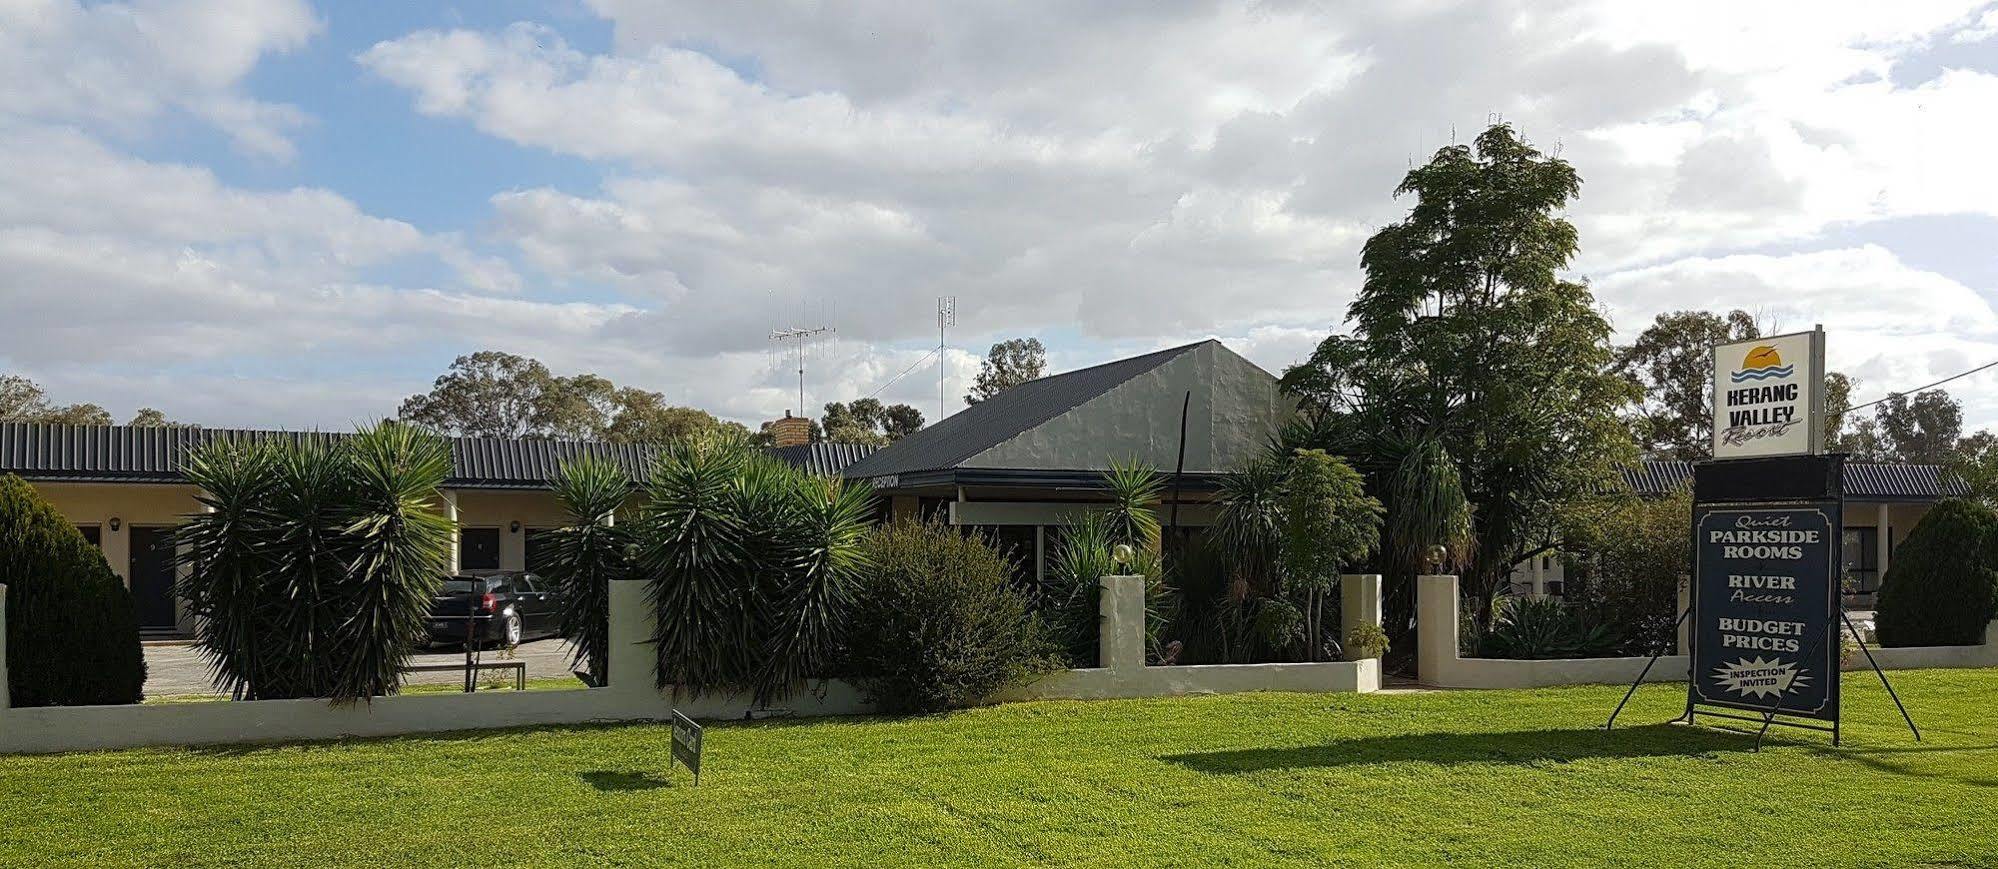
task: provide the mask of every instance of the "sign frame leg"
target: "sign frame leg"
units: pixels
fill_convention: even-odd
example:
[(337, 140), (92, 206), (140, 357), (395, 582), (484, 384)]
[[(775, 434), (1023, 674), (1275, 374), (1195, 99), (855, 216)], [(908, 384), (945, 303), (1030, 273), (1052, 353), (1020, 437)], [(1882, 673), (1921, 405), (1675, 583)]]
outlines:
[(1855, 642), (1866, 657), (1870, 666), (1878, 677), (1910, 729), (1917, 744), (1922, 741), (1921, 733), (1875, 658), (1845, 611), (1841, 608), (1839, 616)]
[[(1665, 654), (1663, 650), (1653, 654), (1603, 726), (1605, 730), (1612, 729), (1615, 721), (1658, 660)], [(1691, 611), (1690, 607), (1682, 610), (1675, 622), (1673, 627), (1674, 633), (1689, 618)], [(1674, 723), (1688, 716), (1682, 714), (1681, 718), (1674, 718)], [(1690, 715), (1690, 701), (1688, 711)]]

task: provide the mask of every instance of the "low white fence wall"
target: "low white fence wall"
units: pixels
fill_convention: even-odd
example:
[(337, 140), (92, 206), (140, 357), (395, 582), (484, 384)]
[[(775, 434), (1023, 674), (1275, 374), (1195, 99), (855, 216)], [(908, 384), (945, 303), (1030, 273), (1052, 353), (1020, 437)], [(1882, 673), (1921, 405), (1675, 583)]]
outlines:
[[(1601, 683), (1628, 683), (1638, 679), (1650, 658), (1644, 657), (1536, 660), (1465, 658), (1459, 655), (1460, 594), (1457, 576), (1418, 576), (1417, 607), (1418, 678), (1423, 684), (1449, 688), (1506, 689)], [(1886, 648), (1868, 647), (1882, 669), (1959, 668), (1998, 667), (1998, 620), (1987, 626), (1984, 645), (1966, 646)], [(1648, 681), (1685, 681), (1691, 664), (1688, 656), (1682, 654), (1661, 656), (1646, 677)], [(1843, 669), (1865, 669), (1868, 665), (1864, 655), (1856, 653)], [(1681, 625), (1678, 646), (1683, 650), (1689, 646), (1690, 625)], [(1689, 603), (1685, 588), (1680, 591), (1681, 610)]]
[[(761, 710), (746, 696), (673, 697), (673, 691), (655, 688), (654, 620), (641, 582), (617, 582), (611, 588), (611, 656), (607, 687), (552, 691), (498, 692), (382, 697), (371, 702), (336, 705), (322, 700), (222, 701), (146, 705), (18, 708), (6, 706), (5, 630), (0, 630), (0, 753), (39, 753), (162, 745), (202, 745), (328, 739), (525, 726), (663, 720), (675, 709), (699, 719), (740, 719), (753, 710), (800, 716), (849, 715), (874, 711), (861, 689), (837, 679), (803, 686), (776, 710)], [(1102, 595), (1101, 668), (1056, 672), (995, 700), (1091, 699), (1257, 691), (1371, 692), (1379, 687), (1378, 661), (1289, 664), (1147, 667), (1144, 658), (1144, 578), (1106, 576)], [(1346, 626), (1368, 619), (1379, 624), (1379, 577), (1348, 577)], [(0, 625), (5, 625), (5, 587), (0, 585)]]

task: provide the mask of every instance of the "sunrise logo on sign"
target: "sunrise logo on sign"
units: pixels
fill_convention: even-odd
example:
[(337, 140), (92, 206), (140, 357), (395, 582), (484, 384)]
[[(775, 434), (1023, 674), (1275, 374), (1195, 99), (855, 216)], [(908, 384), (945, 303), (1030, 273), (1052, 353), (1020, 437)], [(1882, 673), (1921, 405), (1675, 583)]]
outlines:
[(1764, 345), (1754, 347), (1745, 355), (1741, 368), (1731, 373), (1730, 378), (1733, 383), (1742, 383), (1775, 379), (1786, 379), (1794, 373), (1794, 365), (1784, 365), (1780, 355), (1774, 347)]

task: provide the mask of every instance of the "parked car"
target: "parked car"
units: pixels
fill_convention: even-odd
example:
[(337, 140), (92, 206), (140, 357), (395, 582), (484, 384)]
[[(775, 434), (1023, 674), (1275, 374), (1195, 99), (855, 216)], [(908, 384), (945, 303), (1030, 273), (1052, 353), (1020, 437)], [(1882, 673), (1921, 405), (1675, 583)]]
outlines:
[(426, 636), (432, 644), (461, 644), (467, 641), (467, 621), (471, 621), (470, 641), (483, 646), (513, 646), (530, 639), (561, 635), (562, 594), (552, 583), (533, 574), (517, 571), (478, 571), (448, 577), (432, 601)]

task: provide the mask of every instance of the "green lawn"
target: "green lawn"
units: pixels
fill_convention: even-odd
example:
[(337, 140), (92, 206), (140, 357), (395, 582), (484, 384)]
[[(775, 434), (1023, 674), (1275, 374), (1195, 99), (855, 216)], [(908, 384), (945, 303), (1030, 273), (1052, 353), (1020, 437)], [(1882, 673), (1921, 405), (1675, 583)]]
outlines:
[(1620, 687), (1370, 696), (1272, 694), (1164, 700), (1017, 704), (934, 718), (754, 723), (709, 728), (707, 773), (699, 789), (666, 768), (667, 729), (652, 726), (559, 728), (228, 750), (142, 750), (53, 757), (0, 757), (0, 865), (420, 864), (959, 865), (1579, 865), (1998, 866), (1998, 672), (1925, 671), (1893, 674), (1929, 741), (1914, 745), (1871, 673), (1847, 674), (1847, 744), (1793, 731), (1755, 755), (1746, 736), (1658, 723), (1677, 714), (1682, 687), (1647, 687), (1615, 733), (1598, 730)]

